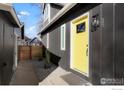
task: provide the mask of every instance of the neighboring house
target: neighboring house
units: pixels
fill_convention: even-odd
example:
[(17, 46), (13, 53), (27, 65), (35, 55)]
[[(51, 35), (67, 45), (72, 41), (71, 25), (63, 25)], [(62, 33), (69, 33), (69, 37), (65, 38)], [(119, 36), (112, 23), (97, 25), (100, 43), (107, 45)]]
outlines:
[(0, 4), (0, 84), (9, 84), (9, 83), (11, 79), (11, 77), (15, 67), (17, 66), (17, 60), (15, 59), (17, 55), (16, 54), (16, 49), (17, 47), (16, 44), (17, 46), (16, 42), (17, 44), (16, 39), (16, 33), (15, 33), (17, 30), (18, 28), (19, 32), (21, 28), (21, 24), (16, 14), (14, 9), (11, 4)]
[(31, 38), (28, 37), (24, 35), (23, 40), (22, 37), (19, 36), (18, 39), (18, 45), (21, 46), (25, 46), (26, 44), (26, 46), (30, 45)]
[(32, 39), (29, 43), (30, 45), (37, 46), (42, 46), (42, 42), (35, 37), (35, 38)]
[[(101, 4), (95, 4), (87, 3), (89, 4), (83, 3), (85, 4), (72, 3), (74, 4), (68, 4), (57, 13), (58, 14), (54, 13), (52, 14), (57, 14), (52, 18), (51, 18), (49, 23), (44, 23), (45, 25), (39, 34), (41, 34), (41, 37), (43, 44), (47, 49), (49, 51), (62, 59), (59, 62), (59, 66), (80, 76), (95, 85), (105, 84), (106, 85), (113, 85), (124, 84), (123, 80), (124, 76), (123, 72), (124, 70), (124, 46), (123, 42), (124, 38), (124, 25), (123, 27), (124, 21), (124, 14), (123, 10), (124, 8), (124, 4), (107, 4), (109, 3)], [(53, 13), (51, 9), (50, 13)], [(44, 7), (43, 10), (45, 10)]]
[(30, 45), (31, 38), (30, 38), (26, 36), (24, 36), (24, 41), (23, 39), (22, 45), (28, 45), (26, 46)]

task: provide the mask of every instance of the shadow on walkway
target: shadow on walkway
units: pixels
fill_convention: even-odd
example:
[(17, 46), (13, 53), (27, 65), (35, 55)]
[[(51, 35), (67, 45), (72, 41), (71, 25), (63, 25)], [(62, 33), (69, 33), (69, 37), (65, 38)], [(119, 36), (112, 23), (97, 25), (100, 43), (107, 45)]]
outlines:
[(43, 61), (37, 61), (29, 60), (31, 61), (27, 61), (19, 62), (18, 66), (14, 74), (13, 75), (12, 79), (10, 83), (10, 85), (38, 85), (39, 83), (40, 82), (46, 78), (51, 72), (57, 68), (57, 66), (53, 64), (52, 65), (51, 63), (49, 68), (44, 68), (45, 62)]
[(34, 70), (38, 78), (39, 83), (40, 82), (44, 80), (49, 74), (55, 70), (58, 66), (52, 63), (49, 64), (50, 67), (46, 68), (44, 67), (46, 62), (44, 60), (42, 61), (31, 61), (32, 65), (33, 63), (34, 69)]
[(33, 65), (31, 62), (19, 62), (18, 66), (14, 74), (13, 75), (10, 85), (38, 85), (38, 79), (35, 73)]

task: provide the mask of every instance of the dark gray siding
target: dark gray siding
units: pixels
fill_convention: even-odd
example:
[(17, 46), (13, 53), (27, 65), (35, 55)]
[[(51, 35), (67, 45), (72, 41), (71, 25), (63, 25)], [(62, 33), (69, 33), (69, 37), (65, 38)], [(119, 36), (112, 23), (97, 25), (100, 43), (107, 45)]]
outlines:
[(53, 31), (49, 33), (49, 49), (48, 50), (54, 54), (60, 57), (61, 59), (59, 63), (62, 68), (63, 66), (63, 68), (68, 70), (69, 66), (69, 64), (70, 60), (69, 62), (70, 56), (70, 30), (69, 32), (70, 28), (70, 23), (66, 23), (66, 37), (65, 37), (66, 39), (65, 43), (66, 41), (65, 48), (66, 46), (65, 50), (61, 50), (61, 45), (60, 47), (61, 43), (60, 45), (61, 41), (60, 43), (61, 36), (60, 31), (61, 30), (60, 27), (57, 28)]
[[(50, 21), (62, 8), (63, 7), (55, 4), (51, 4), (50, 2), (50, 13), (49, 11), (50, 15)], [(43, 22), (42, 27), (43, 29), (49, 22), (49, 18)], [(48, 7), (48, 6), (47, 5), (47, 7)], [(48, 15), (48, 17), (49, 17), (49, 16)]]
[[(53, 4), (50, 3), (50, 21), (62, 8), (63, 7)], [(42, 42), (45, 46), (46, 48), (47, 44), (47, 36), (45, 34), (42, 38)], [(53, 36), (55, 36), (57, 32), (59, 34), (58, 30), (60, 30), (60, 28), (56, 28), (54, 31), (56, 32), (52, 34), (50, 32), (50, 41), (51, 43), (51, 39), (54, 39), (52, 38), (51, 38), (51, 35), (52, 35)], [(48, 19), (42, 24), (42, 28), (43, 28), (49, 23), (48, 20)], [(54, 45), (53, 44), (55, 43), (51, 44), (50, 45), (50, 49), (52, 52), (52, 49)], [(58, 45), (59, 46), (55, 48), (60, 49), (58, 47), (60, 46)], [(54, 53), (56, 53), (55, 51)], [(58, 42), (58, 41), (57, 40), (57, 42)], [(58, 54), (59, 54), (59, 53), (58, 52)]]
[(45, 35), (41, 37), (42, 42), (45, 47), (47, 47), (47, 35)]
[[(71, 33), (70, 25), (70, 21), (86, 12), (93, 7), (94, 7), (99, 4), (88, 5), (88, 4), (81, 5), (83, 4), (77, 4), (79, 5), (75, 6), (75, 8), (71, 10), (72, 11), (65, 15), (66, 17), (61, 18), (58, 23), (55, 24), (57, 25), (54, 25), (53, 29), (48, 32), (49, 34), (50, 32), (49, 38), (49, 42), (50, 42), (49, 46), (50, 46), (48, 50), (54, 54), (61, 57), (61, 60), (59, 61), (59, 65), (63, 68), (67, 70), (71, 70), (72, 72), (76, 73), (81, 76), (83, 77), (84, 76), (76, 72), (71, 69), (70, 68), (70, 31)], [(66, 49), (65, 51), (61, 51), (60, 48), (60, 26), (63, 24), (66, 23)], [(46, 43), (46, 38), (45, 38), (47, 34), (46, 32), (45, 34), (41, 36), (45, 37), (42, 39), (44, 43), (45, 41)], [(84, 78), (86, 78), (85, 76)], [(78, 10), (80, 11), (77, 11)]]
[[(60, 27), (57, 28), (53, 30), (53, 31), (49, 33), (49, 49), (48, 50), (56, 55), (61, 56), (62, 55), (60, 49)], [(59, 6), (54, 4), (50, 4), (50, 20), (59, 12), (62, 7)], [(45, 35), (42, 40), (43, 40), (43, 44), (47, 47), (47, 35)], [(54, 40), (54, 44), (53, 42)], [(47, 21), (47, 23), (48, 23), (48, 22)], [(56, 38), (57, 38), (57, 39), (56, 40)]]
[(0, 35), (1, 36), (0, 39), (1, 43), (0, 48), (1, 52), (0, 50), (0, 62), (1, 74), (0, 72), (1, 76), (1, 84), (9, 84), (9, 83), (11, 79), (12, 74), (13, 70), (12, 72), (13, 66), (13, 64), (14, 60), (13, 62), (14, 54), (14, 28), (13, 26), (7, 19), (4, 15), (3, 16), (1, 12), (0, 14), (0, 28), (1, 26)]
[[(50, 32), (50, 46), (49, 50), (53, 53), (61, 57), (59, 64), (61, 67), (67, 70), (69, 70), (81, 76), (96, 85), (98, 84), (102, 84), (101, 81), (102, 78), (107, 79), (112, 79), (114, 78), (121, 79), (124, 77), (123, 73), (124, 69), (124, 65), (123, 61), (124, 57), (124, 49), (123, 38), (124, 40), (123, 32), (124, 28), (123, 26), (124, 22), (123, 18), (124, 14), (123, 12), (124, 4), (103, 4), (91, 6), (78, 4), (78, 5), (62, 18), (59, 21), (57, 25), (57, 21), (54, 29), (55, 30), (51, 29), (53, 30)], [(71, 33), (70, 25), (70, 21), (79, 16), (83, 14), (88, 11), (90, 12), (90, 46), (89, 44), (90, 50), (89, 49), (90, 53), (90, 74), (89, 78), (87, 78), (79, 73), (72, 70), (71, 70), (69, 65), (70, 63), (70, 31)], [(66, 23), (66, 51), (61, 51), (60, 48), (60, 31), (59, 27), (64, 23)], [(96, 31), (92, 32), (91, 23), (94, 15), (98, 15), (98, 19), (100, 23), (100, 26)], [(108, 84), (107, 81), (106, 84)], [(124, 83), (123, 81), (122, 84)]]
[[(113, 38), (114, 31), (113, 33), (113, 4), (102, 4), (98, 6), (91, 10), (90, 15), (91, 24), (90, 25), (92, 24), (93, 16), (98, 14), (98, 19), (100, 23), (100, 27), (95, 31), (91, 32), (90, 37), (90, 57), (92, 77), (92, 83), (95, 84), (101, 84), (100, 79), (105, 78), (110, 78), (114, 77), (113, 68), (113, 57), (114, 57), (113, 53), (113, 49), (114, 45), (113, 40), (114, 36)], [(92, 31), (92, 30), (93, 29), (89, 30)]]
[(66, 23), (66, 40), (65, 51), (60, 51), (64, 54), (61, 56), (61, 59), (59, 63), (61, 67), (67, 70), (71, 69), (70, 68), (70, 22)]
[[(100, 81), (102, 78), (106, 80), (112, 80), (113, 78), (116, 80), (118, 80), (118, 82), (105, 82), (104, 84), (108, 85), (110, 84), (114, 85), (113, 84), (117, 85), (120, 84), (124, 84), (124, 83), (122, 80), (123, 76), (124, 77), (123, 73), (124, 69), (123, 66), (124, 68), (123, 58), (124, 60), (124, 46), (123, 42), (124, 38), (123, 34), (124, 28), (123, 26), (124, 22), (123, 18), (124, 14), (123, 12), (124, 6), (124, 4), (103, 4), (97, 7), (92, 10), (91, 11), (92, 14), (91, 15), (99, 14), (101, 19), (100, 21), (101, 23), (100, 29), (94, 32), (91, 32), (91, 39), (92, 51), (91, 55), (92, 57), (90, 62), (92, 63), (92, 83), (95, 84), (102, 84), (102, 82)], [(91, 18), (92, 21), (92, 16)]]
[(62, 8), (62, 7), (54, 4), (50, 4), (50, 19), (52, 19)]
[(14, 55), (14, 40), (13, 42), (14, 38), (13, 27), (11, 25), (7, 24), (5, 24), (4, 27), (5, 28), (4, 31), (4, 55), (3, 64), (7, 64), (5, 65), (7, 66), (3, 67), (4, 74), (3, 72), (3, 80), (6, 85), (10, 80), (12, 75), (13, 65), (14, 59), (13, 61)]
[(60, 50), (60, 27), (57, 28), (51, 32), (49, 34), (49, 51), (55, 54), (55, 55), (62, 56), (62, 54)]
[(2, 82), (2, 66), (1, 62), (3, 53), (3, 23), (1, 17), (0, 19), (0, 85)]
[[(66, 44), (65, 45), (66, 49), (65, 50), (61, 50), (60, 42), (61, 44), (60, 40), (61, 38), (60, 29), (61, 31), (60, 27), (59, 27), (55, 29), (51, 32), (49, 32), (49, 46), (48, 50), (52, 53), (60, 57), (61, 58), (59, 63), (61, 67), (62, 66), (64, 69), (68, 69), (69, 68), (69, 64), (70, 50), (70, 30), (69, 32), (70, 28), (70, 23), (68, 23), (70, 22), (66, 23)], [(45, 34), (42, 38), (43, 45), (44, 44), (47, 48), (47, 34)]]
[(101, 75), (100, 77), (102, 78), (107, 77), (105, 78), (110, 78), (114, 77), (114, 69), (113, 71), (114, 67), (114, 58), (113, 60), (114, 56), (114, 50), (113, 52), (114, 48), (114, 45), (115, 47), (114, 42), (114, 37), (115, 39), (114, 34), (114, 30), (113, 28), (114, 24), (113, 26), (114, 21), (113, 8), (113, 4), (102, 4), (101, 6), (102, 10), (102, 14), (101, 14), (104, 20), (104, 27), (101, 27), (102, 31), (101, 29), (101, 39), (102, 37), (101, 44), (101, 49), (102, 47), (101, 52), (101, 57), (102, 55), (101, 60), (101, 67), (100, 65), (101, 71)]
[[(124, 42), (123, 44), (124, 36), (124, 11), (123, 13), (124, 9), (124, 4), (115, 4), (115, 77), (118, 78), (123, 79), (124, 77)], [(124, 82), (123, 83), (124, 85)]]
[[(100, 76), (99, 78), (100, 74), (99, 76), (101, 70), (100, 69), (100, 65), (101, 59), (100, 61), (101, 55), (101, 32), (100, 28), (95, 31), (93, 32), (92, 33), (90, 29), (91, 35), (90, 33), (91, 37), (90, 39), (90, 43), (89, 47), (91, 48), (90, 51), (91, 49), (90, 53), (91, 51), (90, 55), (90, 59), (92, 66), (91, 64), (92, 70), (91, 68), (92, 73), (92, 77), (93, 77), (97, 78), (94, 80), (97, 80), (93, 82), (99, 82), (99, 80)], [(95, 8), (91, 10), (90, 15), (91, 18), (90, 19), (92, 23), (92, 18), (93, 16), (98, 14), (99, 16), (100, 17), (101, 17), (100, 10), (100, 8), (102, 7), (99, 6), (95, 7)], [(90, 47), (91, 46), (93, 47)]]
[[(50, 40), (51, 38), (50, 45), (50, 51), (55, 54), (61, 57), (61, 59), (59, 63), (59, 65), (65, 69), (69, 70), (79, 75), (88, 80), (93, 84), (97, 85), (102, 84), (101, 80), (102, 78), (106, 80), (106, 79), (111, 80), (115, 78), (117, 78), (117, 80), (123, 79), (124, 75), (123, 73), (124, 69), (124, 61), (123, 63), (124, 57), (124, 46), (123, 42), (124, 38), (123, 32), (124, 34), (124, 28), (123, 23), (124, 25), (124, 19), (123, 21), (124, 14), (123, 10), (124, 8), (124, 4), (110, 4), (104, 3), (106, 4), (99, 4), (101, 5), (93, 4), (87, 5), (89, 4), (79, 4), (75, 6), (72, 10), (63, 17), (57, 22), (52, 25), (54, 27), (52, 27), (48, 29), (52, 29), (52, 31), (51, 30), (44, 32), (44, 36), (48, 32), (51, 31), (50, 33)], [(79, 73), (74, 71), (70, 69), (69, 65), (70, 59), (70, 31), (71, 33), (70, 25), (70, 21), (88, 11), (90, 11), (90, 46), (89, 44), (90, 57), (89, 62), (90, 60), (90, 67), (89, 65), (90, 70), (90, 74), (89, 78), (87, 78)], [(60, 31), (56, 29), (61, 26), (64, 23), (66, 23), (66, 51), (61, 51), (60, 48)], [(91, 27), (94, 15), (98, 15), (98, 20), (100, 23), (100, 25), (97, 30), (92, 32), (92, 27)], [(106, 81), (103, 83), (108, 84), (114, 84), (114, 82), (106, 82)], [(124, 84), (124, 82), (121, 82), (121, 84)]]
[[(66, 17), (61, 18), (57, 24), (56, 22), (56, 26), (55, 24), (52, 30), (50, 30), (49, 34), (50, 32), (50, 38), (49, 36), (50, 42), (50, 46), (48, 50), (53, 53), (56, 54), (56, 55), (61, 57), (61, 60), (59, 61), (59, 65), (63, 68), (67, 70), (69, 70), (81, 76), (81, 77), (85, 77), (83, 78), (87, 79), (86, 77), (79, 73), (78, 73), (75, 71), (71, 69), (70, 68), (70, 31), (71, 33), (70, 25), (70, 21), (86, 12), (97, 5), (98, 4), (94, 5), (96, 4), (92, 5), (84, 4), (85, 5), (79, 4), (76, 6), (75, 7), (75, 8), (70, 11), (72, 12), (69, 12), (69, 13), (64, 16)], [(61, 51), (60, 48), (60, 33), (59, 29), (60, 31), (60, 26), (65, 23), (66, 23), (66, 49), (65, 51)], [(46, 34), (42, 35), (45, 36), (46, 36)], [(91, 74), (90, 77), (91, 79)]]

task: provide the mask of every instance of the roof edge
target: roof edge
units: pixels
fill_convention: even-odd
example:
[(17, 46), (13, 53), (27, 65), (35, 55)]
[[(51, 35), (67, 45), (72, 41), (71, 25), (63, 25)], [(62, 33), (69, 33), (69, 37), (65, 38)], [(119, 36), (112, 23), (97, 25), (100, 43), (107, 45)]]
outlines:
[(16, 23), (19, 27), (20, 29), (22, 27), (20, 22), (14, 9), (12, 5), (13, 4), (8, 4), (0, 3), (0, 9), (6, 11), (8, 11), (13, 17)]

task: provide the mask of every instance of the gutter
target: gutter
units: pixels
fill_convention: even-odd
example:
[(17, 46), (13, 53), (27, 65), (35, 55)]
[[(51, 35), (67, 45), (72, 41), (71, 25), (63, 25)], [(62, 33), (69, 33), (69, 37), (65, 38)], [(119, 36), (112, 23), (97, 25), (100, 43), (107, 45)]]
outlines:
[(47, 30), (54, 22), (58, 21), (58, 19), (59, 19), (72, 8), (78, 3), (72, 3), (70, 4), (65, 5), (65, 7), (60, 10), (53, 18), (42, 30), (42, 31), (38, 33), (38, 35), (41, 34)]
[(0, 10), (8, 11), (13, 17), (16, 23), (19, 27), (20, 29), (22, 27), (20, 22), (13, 7), (12, 8), (12, 4), (6, 4), (0, 3)]

